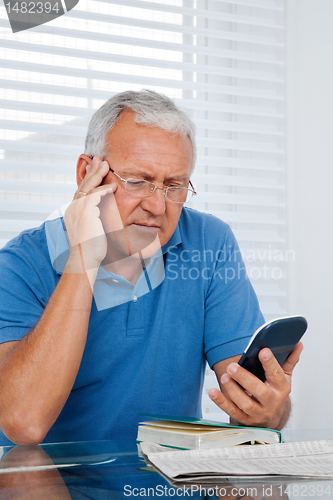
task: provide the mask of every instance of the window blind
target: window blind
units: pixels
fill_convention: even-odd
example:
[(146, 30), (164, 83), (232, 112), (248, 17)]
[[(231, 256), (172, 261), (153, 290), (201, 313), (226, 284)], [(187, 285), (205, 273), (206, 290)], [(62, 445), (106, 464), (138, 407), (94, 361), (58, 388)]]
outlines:
[[(287, 250), (286, 235), (284, 114), (284, 0), (118, 0), (81, 0), (74, 10), (50, 23), (16, 34), (11, 33), (4, 6), (0, 8), (1, 35), (0, 40), (0, 106), (2, 110), (0, 124), (0, 246), (24, 229), (38, 225), (53, 211), (71, 199), (75, 190), (75, 168), (77, 157), (83, 150), (86, 127), (93, 112), (112, 95), (123, 90), (148, 88), (167, 94), (186, 110), (197, 125), (198, 158), (196, 170), (192, 180), (198, 192), (190, 206), (214, 214), (230, 224), (237, 237), (252, 281), (267, 319), (286, 314), (287, 264), (294, 254)], [(207, 413), (215, 411), (205, 393), (204, 400)]]

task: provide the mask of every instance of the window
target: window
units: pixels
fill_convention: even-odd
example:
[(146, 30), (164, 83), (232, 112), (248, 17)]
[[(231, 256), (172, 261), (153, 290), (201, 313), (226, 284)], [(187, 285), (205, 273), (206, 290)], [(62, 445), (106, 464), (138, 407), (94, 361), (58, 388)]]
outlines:
[[(4, 6), (0, 10), (2, 31), (0, 43), (2, 72), (0, 104), (2, 108), (0, 147), (0, 246), (25, 228), (39, 225), (56, 208), (70, 201), (75, 190), (75, 168), (77, 157), (82, 151), (87, 124), (94, 111), (113, 94), (123, 90), (147, 88), (165, 93), (186, 109), (198, 127), (198, 160), (193, 182), (199, 194), (191, 204), (194, 208), (212, 213), (229, 223), (237, 236), (249, 273), (267, 319), (286, 314), (286, 264), (294, 256), (287, 253), (285, 216), (284, 117), (284, 0), (81, 0), (76, 8), (51, 23), (17, 34), (11, 33)], [(205, 397), (206, 412), (215, 412), (215, 406)]]

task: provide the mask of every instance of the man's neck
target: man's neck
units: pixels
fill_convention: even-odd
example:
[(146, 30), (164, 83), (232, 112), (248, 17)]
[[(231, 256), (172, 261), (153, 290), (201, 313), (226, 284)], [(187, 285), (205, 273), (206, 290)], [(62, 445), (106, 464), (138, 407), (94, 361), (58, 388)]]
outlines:
[(111, 272), (118, 275), (124, 277), (128, 281), (135, 285), (143, 271), (145, 267), (145, 261), (141, 260), (138, 254), (134, 256), (129, 256), (125, 258), (117, 260), (111, 259), (107, 256), (101, 264), (106, 271)]

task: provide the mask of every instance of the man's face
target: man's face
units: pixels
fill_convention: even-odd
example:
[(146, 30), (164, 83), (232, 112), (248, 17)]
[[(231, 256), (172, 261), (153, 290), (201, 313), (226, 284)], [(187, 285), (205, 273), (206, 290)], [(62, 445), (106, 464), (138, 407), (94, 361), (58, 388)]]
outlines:
[[(122, 113), (115, 126), (108, 134), (105, 159), (111, 168), (123, 178), (136, 178), (143, 179), (153, 182), (159, 187), (172, 185), (177, 186), (188, 187), (193, 156), (191, 144), (189, 138), (167, 132), (157, 127), (149, 127), (137, 124), (134, 120), (134, 112), (127, 111)], [(118, 236), (112, 237), (112, 229), (110, 233), (111, 239), (125, 255), (132, 254), (144, 248), (158, 236), (160, 247), (167, 243), (176, 229), (183, 204), (166, 200), (162, 189), (157, 189), (153, 195), (148, 197), (140, 197), (126, 192), (124, 182), (111, 172), (105, 178), (103, 183), (117, 182), (118, 186), (114, 196), (125, 231), (125, 237)], [(106, 234), (108, 231), (109, 213), (104, 205), (101, 216)]]

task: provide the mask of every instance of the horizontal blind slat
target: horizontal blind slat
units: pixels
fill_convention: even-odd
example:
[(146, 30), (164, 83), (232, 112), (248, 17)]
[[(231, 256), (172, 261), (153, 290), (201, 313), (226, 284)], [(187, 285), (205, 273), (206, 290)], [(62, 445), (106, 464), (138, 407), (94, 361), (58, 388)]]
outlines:
[[(197, 27), (192, 28), (184, 24), (174, 24), (157, 21), (146, 20), (135, 17), (130, 18), (123, 16), (118, 16), (107, 14), (101, 14), (94, 12), (86, 12), (76, 9), (71, 11), (70, 17), (74, 19), (81, 19), (105, 23), (161, 30), (169, 32), (180, 31), (185, 34), (189, 34), (199, 36), (209, 36), (211, 38), (221, 38), (222, 34), (218, 30), (201, 29)], [(284, 26), (280, 24), (258, 19), (254, 17), (243, 17), (239, 15), (228, 14), (224, 14), (215, 9), (215, 18), (211, 15), (206, 16), (206, 10), (179, 8), (178, 14), (185, 15), (187, 10), (193, 12), (195, 17), (202, 19), (211, 19), (224, 21), (229, 23), (230, 22), (237, 24), (244, 24), (248, 26), (257, 26), (267, 28), (271, 30), (284, 31)], [(136, 5), (140, 8), (141, 3)], [(250, 39), (251, 42), (251, 34)]]
[(12, 181), (13, 180), (2, 179), (1, 184), (0, 191), (4, 190), (5, 191), (26, 192), (28, 191), (32, 193), (53, 193), (69, 195), (73, 195), (77, 189), (77, 185), (73, 182), (74, 183), (54, 182), (38, 182), (30, 181), (29, 184), (27, 182), (18, 180)]
[(211, 139), (198, 137), (197, 144), (198, 148), (203, 147), (210, 147), (216, 149), (225, 149), (239, 151), (251, 151), (261, 153), (270, 153), (280, 155), (285, 155), (284, 149), (277, 148), (274, 144), (258, 143), (248, 141), (232, 140), (226, 140), (218, 138)]
[(94, 111), (93, 109), (79, 107), (67, 106), (59, 105), (47, 104), (40, 102), (36, 103), (34, 102), (30, 102), (16, 101), (4, 99), (0, 99), (0, 107), (3, 109), (41, 113), (58, 114), (70, 117), (70, 116), (77, 117), (84, 117), (88, 118), (91, 117)]
[[(79, 154), (82, 148), (80, 145), (79, 140), (77, 145), (71, 145), (63, 144), (60, 134), (58, 141), (46, 142), (41, 143), (24, 139), (18, 141), (16, 140), (0, 140), (0, 149), (4, 149), (10, 151), (24, 151), (44, 153), (48, 153), (72, 155)], [(214, 139), (202, 139), (198, 138), (197, 145), (199, 149), (208, 147), (211, 148), (231, 151), (265, 153), (279, 155), (284, 155), (285, 153), (283, 149), (279, 149), (271, 145), (271, 146), (259, 143), (240, 141), (236, 141), (222, 140), (218, 138)], [(57, 135), (51, 138), (55, 139)]]
[(259, 126), (252, 123), (240, 123), (228, 121), (223, 122), (216, 120), (206, 120), (196, 119), (196, 125), (198, 129), (204, 129), (224, 131), (229, 131), (249, 133), (253, 134), (268, 135), (279, 137), (284, 136), (284, 131), (279, 130), (276, 126), (268, 125), (263, 125)]
[[(111, 42), (133, 46), (140, 46), (150, 48), (158, 48), (171, 51), (178, 51), (182, 53), (195, 54), (206, 56), (215, 56), (230, 59), (265, 63), (273, 68), (277, 66), (283, 68), (284, 64), (283, 59), (279, 60), (272, 56), (268, 57), (261, 54), (231, 50), (218, 49), (213, 47), (184, 44), (158, 41), (153, 39), (149, 40), (142, 38), (119, 36), (114, 36), (111, 34), (103, 34), (57, 27), (55, 34), (67, 37), (105, 42)], [(47, 30), (44, 26), (34, 27), (34, 31), (46, 34), (52, 33), (52, 29)], [(9, 29), (7, 23), (0, 20), (0, 27)], [(10, 29), (7, 34), (11, 34)]]
[(52, 163), (45, 161), (45, 163), (34, 161), (15, 161), (11, 159), (8, 158), (0, 160), (0, 171), (30, 172), (35, 173), (44, 173), (48, 174), (52, 173), (63, 174), (72, 174), (74, 179), (76, 165), (76, 161), (71, 164), (66, 164), (63, 160), (60, 165), (57, 163)]
[(223, 186), (233, 186), (255, 188), (262, 189), (266, 189), (285, 190), (285, 186), (280, 184), (277, 180), (268, 178), (269, 179), (262, 179), (260, 176), (252, 177), (217, 175), (194, 172), (193, 177), (193, 181), (202, 184), (200, 185)]
[(284, 167), (279, 165), (277, 161), (268, 161), (248, 159), (245, 160), (234, 158), (223, 157), (210, 155), (206, 156), (198, 154), (197, 163), (203, 166), (222, 167), (236, 169), (254, 170), (252, 171), (261, 170), (273, 172), (284, 172)]
[[(39, 201), (33, 200), (29, 200), (28, 205), (27, 202), (22, 200), (4, 199), (0, 198), (0, 211), (7, 211), (13, 213), (21, 213), (25, 214), (27, 210), (27, 204), (29, 208), (29, 213), (40, 214), (44, 217), (40, 220), (45, 220), (51, 214), (59, 209), (59, 202), (41, 200)], [(21, 215), (17, 216), (20, 217)]]
[[(5, 159), (0, 160), (0, 170), (43, 172), (51, 173), (56, 169), (57, 173), (66, 174), (75, 172), (72, 170), (76, 166), (72, 163), (66, 163), (63, 159), (61, 164), (57, 163), (51, 163), (46, 160), (44, 164), (37, 161), (16, 161), (9, 158)], [(267, 162), (257, 163), (253, 166), (250, 161), (245, 163), (241, 161), (236, 162), (232, 162), (232, 160), (210, 157), (200, 156), (199, 154), (197, 161), (197, 172), (200, 167), (209, 165), (215, 167), (231, 169), (235, 171), (240, 170), (244, 170), (256, 172), (259, 171), (284, 173), (284, 168), (279, 166), (273, 162), (271, 164)]]
[[(284, 8), (282, 6), (278, 6), (276, 2), (283, 4), (283, 0), (277, 0), (273, 3), (271, 3), (267, 0), (262, 0), (265, 2), (262, 4), (257, 4), (251, 0), (250, 3), (245, 1), (239, 0), (223, 0), (223, 4), (229, 4), (233, 6), (236, 5), (245, 6), (262, 9), (266, 11), (270, 10), (268, 11), (284, 12)], [(132, 5), (132, 3), (137, 6), (137, 0), (125, 0), (124, 3), (117, 2), (117, 4), (122, 5)], [(105, 3), (109, 3), (109, 0), (91, 0), (92, 2)], [(156, 5), (152, 2), (141, 2), (144, 4), (148, 4)], [(171, 9), (175, 6), (171, 5)], [(166, 4), (161, 4), (164, 5)]]
[[(208, 129), (210, 130), (244, 132), (253, 135), (257, 134), (262, 135), (269, 135), (277, 138), (280, 137), (284, 137), (284, 132), (280, 131), (275, 127), (271, 126), (257, 126), (250, 123), (248, 124), (243, 124), (232, 122), (225, 122), (209, 120), (200, 120), (196, 119), (196, 125), (198, 129)], [(48, 132), (54, 134), (60, 134), (64, 133), (81, 137), (86, 135), (86, 126), (62, 125), (62, 133), (55, 125), (41, 124), (23, 121), (18, 122), (13, 120), (0, 119), (0, 128), (15, 130), (19, 130), (31, 132)]]
[(194, 208), (203, 209), (198, 207), (200, 203), (217, 203), (227, 205), (236, 205), (243, 206), (241, 205), (255, 206), (285, 208), (285, 203), (277, 199), (277, 197), (260, 195), (254, 194), (253, 195), (249, 194), (241, 194), (223, 193), (223, 194), (212, 192), (205, 192), (198, 189), (198, 194), (195, 200), (194, 204)]
[(86, 127), (81, 127), (69, 125), (68, 126), (64, 125), (58, 126), (42, 123), (37, 123), (22, 121), (18, 123), (14, 120), (10, 120), (0, 119), (0, 128), (8, 130), (17, 130), (31, 132), (52, 134), (53, 135), (66, 135), (78, 137), (85, 137), (86, 133)]
[(105, 61), (126, 64), (149, 66), (156, 68), (178, 69), (200, 73), (214, 75), (221, 75), (230, 76), (247, 79), (257, 79), (261, 81), (270, 81), (274, 83), (283, 83), (283, 79), (276, 76), (278, 75), (262, 72), (248, 71), (236, 68), (211, 66), (198, 63), (192, 64), (179, 61), (158, 60), (151, 58), (136, 56), (129, 56), (125, 54), (106, 53), (101, 51), (83, 50), (71, 48), (70, 49), (59, 46), (48, 46), (9, 40), (0, 40), (0, 48), (39, 54), (50, 54), (60, 56), (70, 57), (87, 60), (100, 61)]
[(210, 213), (215, 216), (223, 220), (228, 223), (244, 223), (254, 225), (268, 225), (271, 227), (276, 225), (279, 226), (286, 226), (285, 220), (278, 218), (276, 214), (257, 213), (253, 212), (250, 213), (246, 212), (239, 212), (225, 211), (211, 210)]
[[(167, 12), (194, 17), (198, 17), (202, 19), (210, 19), (224, 21), (237, 24), (244, 24), (252, 26), (257, 26), (271, 28), (279, 30), (284, 30), (284, 26), (282, 24), (272, 23), (268, 20), (261, 20), (253, 16), (251, 17), (242, 16), (238, 14), (227, 14), (222, 12), (216, 8), (208, 10), (172, 5), (163, 3), (142, 1), (138, 2), (134, 0), (126, 0), (123, 2), (113, 2), (113, 4), (124, 6), (130, 6), (135, 8), (153, 10), (161, 12)], [(95, 13), (90, 12), (88, 13), (76, 10), (71, 11), (71, 17), (76, 18), (81, 18), (81, 16), (92, 15)], [(102, 21), (101, 14), (95, 14), (96, 18), (91, 18), (98, 21)], [(108, 19), (107, 14), (104, 18)]]
[[(227, 104), (201, 101), (199, 100), (193, 100), (193, 107), (188, 106), (188, 101), (175, 99), (175, 103), (176, 101), (186, 109), (197, 110), (212, 110), (218, 112), (224, 112), (242, 115), (250, 115), (254, 117), (262, 117), (281, 118), (282, 121), (284, 115), (276, 110), (262, 107), (231, 104)], [(82, 117), (91, 117), (95, 109), (68, 106), (39, 103), (20, 101), (15, 101), (7, 99), (0, 99), (0, 106), (4, 109), (18, 110), (42, 113), (57, 114)], [(110, 92), (109, 96), (112, 97), (113, 93)]]
[[(266, 99), (279, 101), (283, 101), (284, 97), (280, 95), (275, 91), (269, 91), (259, 90), (238, 86), (231, 86), (208, 83), (174, 80), (163, 78), (150, 77), (138, 75), (133, 75), (99, 71), (95, 70), (89, 70), (89, 78), (95, 80), (101, 80), (122, 82), (152, 85), (164, 87), (179, 88), (186, 90), (204, 91), (220, 93), (226, 95), (235, 95), (249, 97), (255, 97), (259, 99)], [(0, 58), (0, 66), (3, 68), (22, 71), (50, 74), (78, 77), (88, 79), (87, 69), (74, 68), (34, 63), (27, 63), (20, 61), (7, 61)]]
[[(82, 146), (77, 145), (77, 146), (62, 144), (49, 143), (29, 141), (25, 140), (18, 141), (8, 140), (0, 140), (0, 148), (9, 151), (14, 151), (35, 152), (48, 154), (61, 154), (75, 157), (82, 153)], [(59, 150), (59, 145), (61, 147)]]

